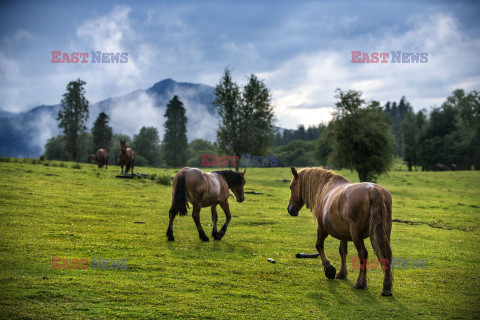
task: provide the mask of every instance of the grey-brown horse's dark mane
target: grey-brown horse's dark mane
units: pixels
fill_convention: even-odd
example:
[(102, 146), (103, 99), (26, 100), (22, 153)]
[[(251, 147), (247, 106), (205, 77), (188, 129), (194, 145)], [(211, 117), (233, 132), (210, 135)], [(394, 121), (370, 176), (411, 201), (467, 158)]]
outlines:
[(228, 187), (231, 188), (239, 186), (242, 184), (242, 176), (241, 172), (238, 172), (230, 170), (220, 170), (216, 171), (212, 171), (212, 173), (215, 173), (221, 175), (227, 183)]

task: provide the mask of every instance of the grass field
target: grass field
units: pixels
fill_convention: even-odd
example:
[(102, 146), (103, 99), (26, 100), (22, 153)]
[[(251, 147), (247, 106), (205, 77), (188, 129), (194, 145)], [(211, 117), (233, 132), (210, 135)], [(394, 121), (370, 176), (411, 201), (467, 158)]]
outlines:
[[(100, 171), (93, 165), (66, 163), (42, 163), (2, 162), (0, 168), (0, 318), (17, 319), (290, 319), (352, 318), (359, 319), (416, 318), (449, 319), (478, 318), (480, 310), (479, 270), (480, 262), (480, 172), (416, 172), (394, 171), (377, 181), (393, 194), (393, 218), (403, 222), (394, 222), (391, 242), (394, 257), (406, 259), (428, 259), (428, 268), (403, 268), (394, 270), (393, 297), (380, 296), (383, 277), (381, 270), (368, 270), (368, 290), (359, 290), (352, 288), (359, 271), (351, 269), (347, 280), (329, 280), (325, 278), (319, 259), (295, 259), (297, 252), (315, 253), (316, 223), (307, 209), (302, 209), (298, 217), (290, 217), (286, 210), (289, 198), (288, 183), (280, 181), (291, 177), (289, 168), (247, 168), (245, 190), (263, 194), (247, 194), (244, 203), (229, 202), (233, 217), (225, 237), (220, 241), (200, 242), (191, 216), (179, 217), (174, 226), (175, 242), (167, 242), (165, 237), (172, 188), (148, 179), (117, 179), (118, 166)], [(92, 269), (91, 260), (95, 259), (128, 259), (128, 269)], [(52, 269), (52, 256), (67, 260), (88, 259), (87, 269)], [(338, 271), (340, 264), (338, 249), (339, 241), (329, 237), (326, 241), (326, 254)], [(138, 172), (174, 176), (175, 170), (138, 168)], [(202, 223), (208, 236), (211, 232), (210, 210), (202, 209)], [(341, 171), (350, 181), (357, 182), (357, 173)], [(348, 260), (358, 255), (350, 242)], [(366, 241), (369, 257), (375, 257), (371, 245)], [(219, 210), (220, 226), (225, 217)], [(275, 259), (276, 264), (268, 263), (267, 258)]]

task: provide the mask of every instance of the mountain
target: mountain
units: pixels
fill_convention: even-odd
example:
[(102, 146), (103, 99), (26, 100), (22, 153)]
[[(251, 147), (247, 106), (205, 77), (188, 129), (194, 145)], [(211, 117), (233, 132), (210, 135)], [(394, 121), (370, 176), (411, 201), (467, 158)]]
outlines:
[[(115, 133), (127, 134), (132, 137), (139, 132), (142, 126), (153, 126), (157, 128), (162, 140), (164, 131), (163, 124), (165, 120), (164, 115), (168, 101), (176, 94), (184, 104), (188, 120), (187, 129), (187, 134), (189, 141), (199, 138), (213, 141), (218, 123), (216, 108), (210, 103), (214, 100), (214, 88), (208, 85), (177, 82), (171, 79), (166, 79), (154, 84), (151, 88), (144, 90), (137, 90), (123, 96), (106, 99), (90, 105), (87, 126), (90, 130), (99, 113), (106, 112), (110, 117), (110, 123)], [(43, 153), (46, 141), (60, 132), (56, 118), (60, 107), (59, 105), (41, 105), (21, 114), (14, 114), (0, 110), (0, 155), (10, 157), (37, 157)]]

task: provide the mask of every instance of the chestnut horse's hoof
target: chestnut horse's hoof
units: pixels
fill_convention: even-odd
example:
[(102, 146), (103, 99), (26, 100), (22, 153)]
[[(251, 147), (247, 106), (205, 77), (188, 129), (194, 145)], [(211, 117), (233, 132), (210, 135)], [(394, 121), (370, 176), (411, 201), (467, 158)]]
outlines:
[(324, 267), (325, 274), (328, 279), (334, 279), (336, 274), (336, 270), (334, 266), (330, 264), (331, 265), (327, 265), (329, 266)]
[(392, 292), (390, 291), (382, 291), (381, 295), (384, 296), (392, 296)]
[(209, 240), (209, 238), (205, 236), (206, 237), (201, 237), (200, 239), (202, 240), (200, 241), (208, 242)]
[(169, 236), (168, 239), (168, 241), (174, 241), (174, 237), (173, 236)]

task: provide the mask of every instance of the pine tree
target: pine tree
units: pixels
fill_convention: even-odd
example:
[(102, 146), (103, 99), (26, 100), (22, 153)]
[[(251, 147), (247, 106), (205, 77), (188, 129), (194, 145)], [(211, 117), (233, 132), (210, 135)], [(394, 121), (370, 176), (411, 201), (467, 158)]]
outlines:
[(245, 125), (241, 130), (242, 140), (247, 152), (258, 156), (265, 155), (267, 149), (271, 144), (274, 134), (274, 125), (275, 117), (273, 111), (273, 106), (271, 103), (271, 95), (266, 85), (253, 74), (251, 74), (248, 82), (243, 89), (240, 110), (241, 123)]
[(113, 133), (113, 128), (108, 125), (109, 121), (109, 116), (105, 112), (101, 112), (98, 116), (94, 124), (92, 129), (93, 141), (93, 152), (99, 149), (103, 148), (109, 151), (111, 146), (112, 137)]
[(220, 120), (219, 127), (217, 131), (217, 144), (221, 152), (228, 153), (239, 156), (249, 153), (260, 156), (265, 154), (272, 141), (274, 134), (274, 123), (275, 119), (271, 102), (271, 95), (266, 85), (253, 74), (249, 78), (249, 80), (241, 92), (238, 85), (232, 80), (231, 71), (227, 67), (220, 82), (215, 89), (215, 100), (211, 103), (218, 107), (218, 112)]
[(167, 164), (172, 167), (181, 167), (185, 166), (188, 156), (188, 142), (186, 134), (186, 127), (188, 119), (185, 114), (185, 109), (182, 102), (179, 100), (178, 96), (174, 96), (167, 105), (167, 109), (164, 116), (167, 118), (164, 125), (165, 129), (165, 134), (163, 142), (164, 157)]
[(239, 110), (241, 102), (241, 96), (239, 87), (232, 79), (230, 70), (226, 68), (223, 76), (220, 82), (216, 87), (215, 92), (215, 98), (212, 104), (218, 107), (218, 113), (220, 120), (219, 127), (217, 131), (217, 143), (221, 152), (228, 153), (240, 156), (244, 150), (244, 146), (242, 146), (241, 135), (240, 131), (241, 127), (239, 122), (240, 118)]
[(79, 140), (81, 135), (85, 132), (86, 128), (85, 124), (89, 116), (89, 109), (88, 111), (89, 104), (85, 96), (85, 90), (83, 86), (87, 83), (80, 79), (70, 82), (67, 86), (67, 91), (63, 96), (61, 103), (61, 109), (57, 116), (57, 120), (59, 120), (59, 128), (63, 129), (66, 141), (66, 146), (67, 150), (72, 156), (73, 161), (77, 161), (77, 156), (81, 153), (80, 146), (82, 145)]

